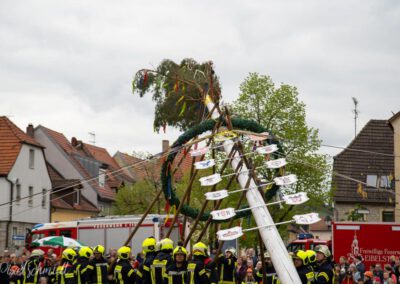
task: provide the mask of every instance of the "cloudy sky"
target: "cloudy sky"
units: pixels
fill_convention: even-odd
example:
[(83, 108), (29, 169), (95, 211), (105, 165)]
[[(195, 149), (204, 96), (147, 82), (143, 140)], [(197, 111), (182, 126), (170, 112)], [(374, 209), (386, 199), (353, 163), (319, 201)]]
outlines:
[[(359, 129), (370, 119), (386, 119), (400, 110), (400, 1), (394, 1), (181, 1), (13, 1), (1, 0), (0, 5), (0, 115), (7, 115), (23, 130), (28, 123), (40, 124), (65, 134), (69, 139), (74, 136), (86, 142), (91, 140), (89, 132), (96, 132), (96, 145), (106, 147), (112, 155), (118, 150), (129, 153), (136, 149), (155, 153), (161, 151), (161, 139), (175, 140), (179, 133), (168, 127), (166, 134), (155, 134), (152, 129), (153, 107), (150, 97), (142, 99), (131, 94), (131, 80), (137, 69), (154, 67), (165, 57), (176, 61), (190, 56), (198, 61), (213, 60), (222, 83), (224, 100), (231, 101), (237, 97), (240, 84), (250, 71), (270, 75), (277, 84), (284, 82), (298, 87), (301, 100), (307, 105), (307, 118), (309, 125), (318, 128), (325, 145), (346, 146), (354, 136), (353, 108), (352, 97), (358, 98), (360, 113), (358, 123)], [(321, 152), (334, 154), (329, 148), (322, 148)]]

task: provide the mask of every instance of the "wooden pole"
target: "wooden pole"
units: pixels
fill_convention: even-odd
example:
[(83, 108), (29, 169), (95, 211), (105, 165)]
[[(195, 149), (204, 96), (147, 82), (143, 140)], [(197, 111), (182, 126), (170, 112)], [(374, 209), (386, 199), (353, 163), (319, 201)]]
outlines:
[(163, 191), (160, 189), (157, 193), (155, 197), (149, 206), (144, 213), (139, 221), (136, 225), (126, 241), (125, 240), (124, 246), (128, 246), (133, 237), (136, 233), (147, 216), (160, 196)]

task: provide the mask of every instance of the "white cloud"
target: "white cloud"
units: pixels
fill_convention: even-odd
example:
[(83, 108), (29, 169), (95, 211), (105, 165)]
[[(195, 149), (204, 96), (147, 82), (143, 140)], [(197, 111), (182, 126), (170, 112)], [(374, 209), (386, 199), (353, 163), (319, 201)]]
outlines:
[(400, 6), (397, 1), (340, 1), (333, 2), (309, 1), (305, 2), (291, 1), (177, 1), (84, 1), (55, 2), (51, 1), (2, 1), (0, 5), (0, 83), (0, 113), (10, 116), (23, 129), (28, 122), (44, 125), (66, 134), (69, 139), (73, 136), (89, 141), (88, 131), (95, 131), (98, 145), (106, 147), (112, 154), (117, 150), (129, 152), (135, 149), (159, 152), (162, 138), (176, 139), (179, 132), (168, 129), (166, 135), (152, 133), (153, 105), (150, 97), (140, 99), (131, 94), (131, 79), (138, 69), (157, 65), (163, 58), (170, 58), (178, 61), (186, 57), (192, 57), (199, 61), (213, 60), (223, 85), (223, 95), (229, 102), (237, 96), (240, 84), (249, 72), (254, 71), (270, 75), (277, 84), (284, 82), (298, 87), (301, 99), (306, 103), (308, 122), (318, 128), (325, 143), (346, 146), (353, 138), (352, 102), (350, 97), (356, 96), (360, 102), (359, 130), (370, 118), (389, 118), (392, 111), (399, 111), (400, 40), (398, 36), (400, 25)]

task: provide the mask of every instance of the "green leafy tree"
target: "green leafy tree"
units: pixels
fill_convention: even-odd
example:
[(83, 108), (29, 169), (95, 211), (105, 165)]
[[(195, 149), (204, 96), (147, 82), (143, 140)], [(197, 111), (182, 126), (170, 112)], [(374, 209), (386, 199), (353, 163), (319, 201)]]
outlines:
[(156, 104), (155, 109), (154, 128), (157, 132), (168, 124), (181, 130), (185, 130), (200, 122), (208, 112), (203, 103), (206, 94), (212, 95), (214, 102), (218, 102), (221, 90), (218, 77), (215, 75), (212, 62), (199, 63), (192, 59), (186, 58), (178, 64), (171, 60), (166, 59), (161, 62), (155, 70), (145, 69), (137, 72), (132, 83), (133, 93), (138, 93), (141, 97), (148, 93), (152, 94), (152, 99)]
[[(276, 210), (271, 210), (276, 222), (290, 219), (292, 215), (299, 211), (303, 213), (307, 213), (320, 207), (328, 202), (330, 198), (329, 189), (330, 166), (325, 155), (318, 154), (317, 152), (321, 145), (321, 141), (318, 136), (318, 130), (308, 126), (306, 122), (306, 115), (305, 104), (299, 100), (297, 88), (283, 83), (277, 88), (269, 76), (261, 75), (257, 73), (250, 73), (240, 87), (240, 94), (238, 99), (232, 105), (234, 114), (244, 118), (256, 120), (259, 123), (271, 131), (272, 134), (278, 138), (282, 145), (283, 151), (277, 154), (281, 157), (286, 157), (288, 164), (286, 167), (286, 172), (296, 174), (299, 179), (295, 186), (286, 188), (283, 193), (307, 192), (310, 199), (306, 205), (300, 207), (283, 205), (283, 209), (275, 206)], [(269, 176), (267, 171), (260, 171), (265, 177)], [(280, 226), (283, 232), (284, 226)]]

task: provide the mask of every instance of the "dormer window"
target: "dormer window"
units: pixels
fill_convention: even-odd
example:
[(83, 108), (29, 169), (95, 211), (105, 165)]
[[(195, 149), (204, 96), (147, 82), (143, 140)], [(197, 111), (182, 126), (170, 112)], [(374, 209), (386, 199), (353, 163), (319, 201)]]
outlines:
[(74, 191), (73, 197), (74, 195), (74, 199), (73, 201), (75, 205), (79, 205), (80, 203), (80, 190), (78, 189), (74, 189), (75, 193)]
[(100, 187), (104, 187), (105, 185), (105, 175), (106, 171), (105, 169), (101, 169), (100, 167), (99, 172), (98, 179), (99, 185)]

